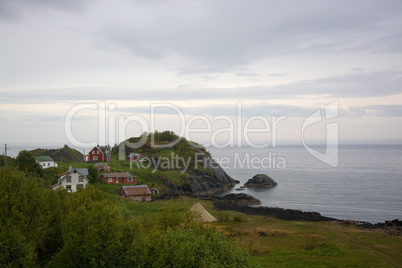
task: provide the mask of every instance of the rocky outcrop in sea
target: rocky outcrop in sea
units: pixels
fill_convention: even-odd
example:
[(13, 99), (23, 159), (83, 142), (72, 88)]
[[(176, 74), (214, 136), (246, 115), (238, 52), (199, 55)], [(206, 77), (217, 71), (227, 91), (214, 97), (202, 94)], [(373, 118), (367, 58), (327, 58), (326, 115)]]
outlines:
[(252, 178), (247, 181), (244, 186), (247, 187), (256, 188), (260, 188), (273, 187), (277, 185), (277, 184), (272, 178), (265, 174), (257, 174)]

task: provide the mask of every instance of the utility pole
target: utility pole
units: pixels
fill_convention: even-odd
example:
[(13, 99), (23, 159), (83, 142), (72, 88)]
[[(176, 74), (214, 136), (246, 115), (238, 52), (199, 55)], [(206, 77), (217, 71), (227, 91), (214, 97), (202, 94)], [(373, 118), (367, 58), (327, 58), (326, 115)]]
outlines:
[(7, 144), (5, 144), (5, 151), (4, 166), (4, 170), (6, 170), (7, 162)]

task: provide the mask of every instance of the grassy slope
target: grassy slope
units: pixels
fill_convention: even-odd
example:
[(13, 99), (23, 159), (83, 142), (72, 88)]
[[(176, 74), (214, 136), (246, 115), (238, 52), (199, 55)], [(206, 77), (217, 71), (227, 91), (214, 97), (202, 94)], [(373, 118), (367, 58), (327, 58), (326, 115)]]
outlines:
[[(216, 228), (236, 240), (249, 251), (254, 262), (258, 263), (265, 267), (386, 267), (402, 267), (402, 237), (385, 236), (384, 230), (363, 230), (353, 226), (347, 226), (336, 223), (322, 222), (312, 222), (284, 221), (261, 216), (252, 216), (232, 211), (217, 212), (213, 210), (211, 204), (203, 202), (204, 206), (216, 217), (222, 217), (224, 213), (232, 220), (235, 216), (242, 218), (241, 222), (232, 221), (215, 223)], [(258, 235), (260, 231), (267, 233), (267, 237)]]
[[(217, 222), (208, 224), (227, 235), (228, 239), (235, 239), (245, 249), (249, 251), (253, 262), (257, 263), (264, 267), (399, 267), (402, 262), (402, 238), (386, 236), (383, 230), (362, 230), (352, 226), (347, 226), (334, 223), (321, 222), (317, 223), (313, 222), (285, 221), (259, 216), (251, 216), (233, 211), (215, 211), (209, 201), (201, 201), (205, 208), (216, 218), (228, 218), (227, 222)], [(184, 197), (182, 199), (144, 203), (123, 199), (119, 200), (128, 216), (143, 217), (147, 215), (160, 213), (169, 208), (174, 208), (183, 211), (187, 210), (195, 203), (196, 199)], [(109, 193), (118, 190), (109, 185), (104, 186), (99, 187), (108, 188)], [(267, 233), (266, 237), (258, 235), (260, 231)]]
[[(219, 219), (228, 219), (228, 220), (208, 224), (222, 232), (230, 239), (234, 239), (245, 249), (249, 251), (253, 262), (259, 264), (263, 267), (402, 267), (402, 237), (392, 236), (387, 236), (383, 229), (377, 230), (363, 230), (354, 226), (342, 225), (337, 223), (323, 222), (284, 221), (261, 216), (252, 216), (233, 211), (215, 211), (211, 202), (200, 200), (204, 207), (214, 216)], [(145, 217), (150, 214), (159, 214), (169, 207), (184, 211), (190, 208), (197, 200), (192, 198), (183, 197), (179, 199), (166, 201), (157, 201), (145, 203), (132, 201), (117, 197), (116, 193), (119, 187), (114, 185), (100, 185), (95, 186), (102, 189), (114, 196), (123, 207), (128, 217)], [(259, 236), (260, 231), (265, 233), (269, 236)]]

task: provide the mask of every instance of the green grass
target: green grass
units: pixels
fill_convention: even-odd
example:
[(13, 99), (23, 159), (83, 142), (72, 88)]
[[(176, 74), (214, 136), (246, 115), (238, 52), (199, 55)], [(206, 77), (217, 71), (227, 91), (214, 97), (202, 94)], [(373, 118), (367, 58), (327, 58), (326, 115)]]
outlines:
[[(347, 226), (336, 223), (322, 222), (309, 222), (285, 221), (259, 216), (252, 216), (232, 211), (223, 211), (217, 213), (226, 214), (233, 219), (238, 213), (245, 221), (230, 221), (217, 224), (217, 228), (229, 237), (238, 241), (242, 247), (248, 250), (254, 263), (258, 263), (264, 267), (402, 267), (402, 238), (386, 236), (383, 230), (363, 230), (353, 226)], [(260, 236), (257, 232), (264, 232), (268, 236)]]
[[(253, 263), (258, 264), (263, 267), (402, 267), (402, 238), (398, 236), (387, 236), (383, 229), (373, 230), (364, 230), (356, 227), (329, 222), (317, 222), (285, 221), (262, 216), (253, 216), (233, 211), (216, 211), (211, 202), (202, 200), (201, 204), (216, 218), (226, 220), (207, 224), (225, 234), (228, 239), (236, 240), (240, 246), (249, 252)], [(137, 202), (117, 197), (127, 217), (146, 217), (151, 214), (156, 215), (170, 209), (178, 210), (183, 212), (189, 209), (198, 199), (183, 197), (179, 199), (163, 201), (143, 202)], [(95, 186), (113, 195), (121, 185), (104, 185), (100, 184)], [(263, 232), (268, 236), (260, 236), (258, 232)]]

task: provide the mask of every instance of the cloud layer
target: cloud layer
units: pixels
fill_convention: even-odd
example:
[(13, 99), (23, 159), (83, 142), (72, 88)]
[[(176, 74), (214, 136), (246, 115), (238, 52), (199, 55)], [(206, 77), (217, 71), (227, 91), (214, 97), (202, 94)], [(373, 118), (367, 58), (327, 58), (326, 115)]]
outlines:
[[(132, 113), (149, 113), (149, 104), (157, 102), (177, 103), (187, 116), (202, 114), (210, 116), (236, 115), (235, 102), (243, 102), (244, 116), (261, 115), (267, 116), (280, 115), (302, 118), (336, 99), (340, 104), (340, 116), (351, 121), (350, 126), (361, 124), (357, 130), (343, 129), (344, 136), (369, 135), (370, 124), (363, 118), (389, 119), (390, 129), (389, 137), (402, 136), (399, 128), (393, 127), (402, 124), (402, 2), (398, 0), (376, 1), (372, 0), (334, 1), (302, 0), (272, 1), (178, 1), (133, 1), (123, 0), (115, 1), (64, 0), (12, 1), (0, 0), (0, 34), (4, 37), (1, 42), (0, 103), (0, 123), (6, 126), (3, 140), (12, 139), (15, 132), (29, 133), (35, 124), (43, 126), (51, 134), (60, 124), (69, 108), (79, 103), (105, 101), (118, 104), (118, 111), (125, 115)], [(161, 110), (159, 113), (168, 115), (173, 113)]]

